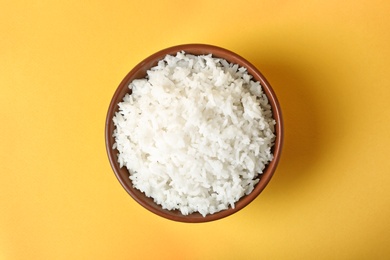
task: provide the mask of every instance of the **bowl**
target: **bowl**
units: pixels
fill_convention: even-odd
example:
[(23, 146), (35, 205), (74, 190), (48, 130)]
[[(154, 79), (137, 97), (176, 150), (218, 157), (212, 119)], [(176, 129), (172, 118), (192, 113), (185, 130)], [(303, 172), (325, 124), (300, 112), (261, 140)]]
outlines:
[[(233, 52), (223, 48), (215, 46), (203, 44), (186, 44), (167, 48), (157, 52), (146, 58), (133, 68), (120, 83), (113, 96), (109, 106), (105, 124), (105, 140), (106, 148), (110, 164), (117, 178), (122, 186), (130, 196), (142, 206), (148, 210), (164, 218), (179, 222), (194, 223), (214, 221), (231, 215), (239, 211), (252, 202), (264, 189), (272, 178), (280, 158), (283, 141), (283, 124), (281, 110), (278, 100), (271, 86), (266, 79), (258, 69), (244, 58)], [(276, 122), (275, 131), (276, 138), (275, 143), (271, 150), (274, 156), (273, 160), (268, 164), (260, 176), (260, 180), (250, 194), (246, 195), (236, 202), (235, 207), (204, 216), (197, 212), (187, 215), (183, 215), (179, 210), (168, 210), (164, 209), (150, 198), (140, 191), (134, 188), (130, 179), (128, 170), (124, 167), (120, 167), (117, 161), (117, 150), (112, 148), (114, 143), (113, 132), (115, 128), (112, 118), (118, 110), (117, 104), (121, 102), (126, 93), (131, 93), (128, 86), (131, 81), (145, 77), (147, 70), (154, 66), (167, 55), (174, 55), (180, 51), (190, 54), (199, 55), (212, 54), (213, 57), (222, 58), (230, 62), (246, 68), (249, 74), (253, 76), (253, 80), (259, 81), (263, 88), (263, 92), (265, 93), (269, 100), (274, 118)]]

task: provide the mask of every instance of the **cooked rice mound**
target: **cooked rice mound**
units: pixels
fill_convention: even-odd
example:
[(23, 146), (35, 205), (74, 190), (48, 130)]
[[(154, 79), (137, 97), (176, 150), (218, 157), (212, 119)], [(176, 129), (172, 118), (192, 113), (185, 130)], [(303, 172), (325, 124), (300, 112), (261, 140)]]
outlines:
[(113, 119), (115, 127), (114, 133), (115, 143), (113, 148), (118, 150), (118, 160), (120, 167), (124, 166), (128, 169), (133, 186), (167, 210), (179, 210), (184, 216), (197, 211), (204, 216), (232, 207), (243, 196), (252, 192), (264, 168), (274, 158), (271, 151), (275, 138), (274, 129), (275, 125), (270, 104), (259, 83), (252, 80), (246, 69), (223, 59), (215, 58), (210, 55), (191, 55), (179, 51), (175, 56), (169, 54), (154, 67), (147, 71), (147, 76), (143, 79), (136, 79), (129, 84), (132, 93), (126, 95), (118, 105), (119, 109)]

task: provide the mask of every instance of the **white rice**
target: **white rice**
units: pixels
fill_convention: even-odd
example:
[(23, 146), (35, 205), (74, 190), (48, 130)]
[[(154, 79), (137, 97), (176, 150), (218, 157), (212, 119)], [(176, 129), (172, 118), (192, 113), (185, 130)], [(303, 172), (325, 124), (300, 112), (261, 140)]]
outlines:
[(273, 158), (271, 151), (275, 139), (274, 130), (275, 123), (268, 100), (259, 82), (254, 82), (246, 69), (223, 59), (214, 58), (210, 55), (197, 56), (179, 52), (174, 56), (168, 55), (155, 66), (148, 71), (146, 78), (135, 80), (129, 84), (132, 94), (127, 94), (119, 104), (119, 110), (113, 119), (116, 128), (113, 135), (115, 139), (114, 147), (119, 151), (118, 160), (120, 167), (125, 166), (130, 173), (130, 178), (134, 186), (165, 209), (172, 210), (178, 209), (184, 215), (198, 212), (204, 216), (232, 207), (243, 196), (251, 193), (265, 167)]

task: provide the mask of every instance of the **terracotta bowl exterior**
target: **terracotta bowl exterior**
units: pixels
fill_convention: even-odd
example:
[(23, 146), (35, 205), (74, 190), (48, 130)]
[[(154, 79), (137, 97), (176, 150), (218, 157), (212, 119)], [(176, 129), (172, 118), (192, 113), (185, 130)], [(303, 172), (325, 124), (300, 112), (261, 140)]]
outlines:
[[(146, 209), (162, 217), (175, 221), (191, 223), (214, 221), (228, 216), (241, 210), (250, 203), (262, 192), (269, 182), (274, 173), (280, 158), (283, 141), (283, 124), (281, 110), (278, 100), (271, 86), (261, 72), (245, 59), (238, 55), (230, 51), (220, 47), (203, 44), (186, 44), (172, 47), (162, 50), (148, 57), (142, 61), (131, 70), (122, 81), (115, 92), (110, 103), (106, 119), (105, 128), (105, 140), (108, 157), (112, 168), (117, 178), (123, 187), (131, 197)], [(131, 93), (128, 87), (129, 83), (135, 79), (144, 78), (147, 70), (154, 66), (168, 54), (173, 55), (180, 51), (184, 51), (187, 53), (197, 55), (211, 54), (215, 57), (222, 58), (246, 68), (249, 74), (253, 76), (255, 81), (260, 81), (264, 91), (268, 98), (272, 108), (273, 116), (276, 122), (276, 139), (272, 151), (274, 155), (274, 159), (268, 165), (261, 176), (259, 182), (254, 189), (249, 195), (242, 197), (235, 205), (235, 209), (231, 208), (203, 217), (200, 213), (195, 213), (188, 215), (182, 215), (179, 210), (171, 211), (164, 209), (150, 198), (146, 197), (143, 193), (134, 188), (130, 179), (128, 170), (124, 167), (120, 169), (117, 159), (117, 150), (112, 148), (115, 140), (112, 136), (114, 129), (113, 118), (118, 109), (117, 105), (123, 98), (126, 93)]]

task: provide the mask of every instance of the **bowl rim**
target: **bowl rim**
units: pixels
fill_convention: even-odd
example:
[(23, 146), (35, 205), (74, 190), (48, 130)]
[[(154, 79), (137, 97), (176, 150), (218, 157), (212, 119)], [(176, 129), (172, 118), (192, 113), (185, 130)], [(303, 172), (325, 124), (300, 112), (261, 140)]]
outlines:
[[(105, 142), (106, 150), (111, 167), (116, 177), (122, 186), (133, 199), (146, 209), (159, 216), (173, 221), (191, 223), (209, 222), (224, 218), (233, 214), (239, 211), (251, 203), (264, 189), (270, 181), (280, 160), (284, 136), (284, 126), (280, 104), (273, 89), (267, 80), (259, 70), (250, 62), (241, 56), (231, 51), (221, 47), (213, 45), (196, 43), (190, 44), (183, 44), (170, 47), (158, 51), (144, 59), (129, 71), (117, 87), (111, 100), (107, 113), (105, 123)], [(206, 55), (210, 54), (214, 57), (226, 59), (229, 62), (238, 64), (246, 68), (248, 72), (255, 80), (259, 81), (270, 103), (273, 117), (276, 122), (275, 129), (276, 138), (272, 150), (274, 158), (266, 167), (261, 175), (259, 182), (251, 193), (243, 196), (240, 200), (236, 202), (235, 207), (220, 211), (213, 214), (209, 214), (204, 217), (198, 213), (194, 213), (187, 215), (183, 215), (175, 211), (166, 210), (156, 203), (152, 204), (145, 202), (146, 195), (141, 196), (139, 191), (129, 185), (129, 180), (125, 180), (120, 174), (120, 168), (117, 162), (117, 156), (116, 149), (112, 149), (113, 143), (112, 133), (114, 128), (112, 119), (118, 108), (117, 104), (122, 101), (124, 88), (129, 94), (128, 84), (134, 79), (143, 77), (136, 76), (144, 73), (168, 54), (173, 55), (180, 51), (196, 55)]]

